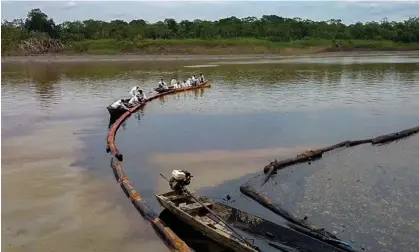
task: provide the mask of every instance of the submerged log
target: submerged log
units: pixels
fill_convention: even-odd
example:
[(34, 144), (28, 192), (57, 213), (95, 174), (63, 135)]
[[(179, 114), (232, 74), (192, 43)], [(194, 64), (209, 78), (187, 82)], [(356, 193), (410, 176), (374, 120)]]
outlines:
[(288, 225), (290, 227), (305, 234), (342, 249), (346, 251), (352, 252), (356, 252), (350, 245), (343, 241), (339, 240), (336, 236), (322, 228), (317, 228), (306, 221), (306, 219), (301, 220), (297, 218), (292, 214), (287, 211), (278, 205), (272, 202), (272, 200), (265, 196), (255, 191), (254, 188), (248, 185), (242, 185), (240, 188), (241, 193), (245, 195), (254, 200), (261, 205), (266, 208), (290, 222)]
[(184, 252), (192, 252), (193, 250), (187, 246), (187, 244), (182, 240), (168, 227), (161, 221), (157, 214), (152, 210), (141, 196), (135, 189), (131, 182), (125, 175), (119, 162), (113, 158), (111, 158), (111, 164), (116, 179), (125, 193), (137, 210), (138, 210), (145, 220), (149, 222), (155, 231), (161, 238), (169, 248), (171, 251)]
[(419, 132), (419, 126), (411, 128), (402, 131), (385, 135), (379, 136), (371, 140), (373, 145), (379, 144), (382, 144), (397, 140), (404, 138), (411, 135)]

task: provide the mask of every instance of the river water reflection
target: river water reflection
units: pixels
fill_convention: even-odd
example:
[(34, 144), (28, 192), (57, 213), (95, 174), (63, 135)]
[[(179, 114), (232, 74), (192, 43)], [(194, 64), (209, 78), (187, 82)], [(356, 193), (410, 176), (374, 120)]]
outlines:
[[(88, 120), (90, 124), (86, 129), (68, 127), (68, 131), (83, 142), (83, 151), (73, 164), (84, 168), (93, 176), (111, 176), (109, 157), (104, 150), (108, 115), (105, 107), (117, 99), (127, 97), (132, 86), (139, 85), (146, 91), (151, 91), (161, 76), (168, 81), (174, 76), (179, 79), (202, 72), (212, 83), (212, 88), (171, 95), (151, 103), (130, 118), (118, 132), (116, 139), (117, 146), (124, 155), (124, 168), (134, 184), (154, 209), (160, 209), (153, 195), (169, 189), (158, 173), (168, 176), (172, 169), (187, 169), (195, 176), (192, 185), (194, 189), (208, 195), (221, 198), (227, 194), (238, 195), (238, 186), (260, 172), (263, 166), (273, 159), (289, 157), (309, 148), (331, 144), (344, 140), (366, 138), (419, 125), (419, 58), (399, 58), (392, 59), (387, 56), (380, 61), (380, 57), (348, 61), (344, 58), (289, 61), (260, 64), (232, 64), (235, 62), (165, 62), (63, 63), (12, 64), (2, 65), (2, 144), (7, 146), (8, 139), (18, 139), (22, 134), (31, 135), (35, 124), (38, 128), (50, 123), (68, 123)], [(270, 218), (275, 218), (256, 205), (243, 200), (236, 203), (248, 210)], [(375, 241), (368, 245), (363, 238), (361, 244), (374, 250), (382, 248)], [(50, 144), (58, 148), (64, 143), (51, 140)], [(302, 198), (296, 196), (286, 202), (298, 201)], [(311, 180), (309, 186), (316, 186)]]

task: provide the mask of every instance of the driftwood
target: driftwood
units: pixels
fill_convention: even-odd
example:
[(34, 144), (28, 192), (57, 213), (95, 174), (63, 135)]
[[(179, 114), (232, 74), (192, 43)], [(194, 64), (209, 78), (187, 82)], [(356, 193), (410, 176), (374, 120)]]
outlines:
[(18, 46), (22, 53), (27, 54), (38, 54), (45, 53), (62, 52), (66, 47), (60, 40), (48, 38), (31, 38), (21, 42)]
[(415, 127), (398, 132), (385, 135), (379, 136), (373, 139), (372, 140), (372, 144), (376, 145), (377, 144), (382, 144), (397, 140), (407, 137), (411, 135), (419, 132), (419, 126)]
[(415, 127), (398, 132), (385, 135), (379, 136), (375, 138), (351, 141), (345, 141), (331, 146), (325, 147), (320, 149), (307, 151), (301, 154), (296, 156), (295, 158), (291, 158), (279, 161), (276, 160), (272, 162), (265, 166), (263, 170), (265, 174), (268, 174), (265, 180), (265, 183), (272, 174), (276, 171), (295, 164), (300, 163), (306, 162), (314, 160), (321, 158), (323, 153), (339, 148), (346, 147), (351, 147), (362, 144), (368, 143), (372, 143), (373, 145), (380, 144), (388, 143), (392, 141), (398, 140), (419, 132), (419, 126)]
[(155, 231), (161, 238), (169, 248), (171, 251), (182, 252), (192, 252), (193, 250), (183, 241), (168, 227), (162, 222), (158, 216), (147, 204), (144, 199), (142, 199), (140, 194), (136, 191), (132, 184), (124, 173), (121, 164), (116, 159), (115, 161), (113, 156), (111, 159), (111, 165), (116, 179), (119, 183), (124, 192), (138, 211), (139, 211), (143, 218), (149, 222)]
[(251, 186), (247, 185), (242, 185), (240, 188), (241, 193), (245, 195), (254, 200), (261, 205), (276, 214), (289, 221), (288, 226), (307, 235), (311, 236), (324, 242), (338, 247), (346, 251), (353, 252), (357, 251), (350, 247), (350, 245), (343, 241), (339, 240), (336, 236), (322, 228), (317, 228), (307, 222), (305, 217), (302, 221), (278, 205), (274, 203), (267, 197), (255, 191)]

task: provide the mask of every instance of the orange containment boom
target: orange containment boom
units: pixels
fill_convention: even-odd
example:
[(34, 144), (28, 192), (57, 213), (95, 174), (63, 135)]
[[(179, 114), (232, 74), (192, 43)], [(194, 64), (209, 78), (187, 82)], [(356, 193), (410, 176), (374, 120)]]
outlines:
[(133, 113), (139, 109), (144, 107), (146, 103), (163, 96), (175, 93), (191, 90), (212, 87), (207, 81), (198, 86), (194, 86), (176, 89), (154, 95), (147, 99), (143, 102), (135, 106), (121, 116), (112, 126), (108, 131), (107, 140), (107, 152), (110, 152), (113, 156), (111, 159), (111, 165), (116, 179), (124, 192), (138, 211), (139, 211), (143, 218), (149, 222), (157, 234), (165, 243), (171, 251), (182, 252), (190, 252), (194, 251), (170, 229), (147, 204), (146, 202), (136, 190), (126, 175), (124, 174), (121, 163), (123, 159), (123, 155), (119, 151), (115, 144), (115, 136), (117, 131), (124, 121)]

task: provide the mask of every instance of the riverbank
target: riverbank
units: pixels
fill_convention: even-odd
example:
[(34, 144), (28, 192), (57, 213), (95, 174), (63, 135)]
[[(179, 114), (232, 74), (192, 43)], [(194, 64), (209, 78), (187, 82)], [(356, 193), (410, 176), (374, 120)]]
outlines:
[(289, 56), (284, 56), (272, 54), (252, 54), (230, 55), (226, 54), (222, 55), (211, 55), (195, 54), (183, 55), (179, 54), (165, 55), (154, 55), (118, 54), (112, 55), (70, 54), (50, 54), (26, 56), (10, 56), (2, 57), (2, 63), (9, 63), (38, 62), (107, 62), (136, 61), (140, 62), (147, 61), (175, 61), (209, 60), (222, 61), (226, 60), (230, 61), (251, 60), (278, 60), (287, 59), (310, 58), (341, 57), (360, 57), (383, 56), (419, 56), (419, 50), (403, 51), (367, 51), (348, 51), (311, 53)]
[(57, 51), (47, 47), (38, 48), (45, 53), (42, 53), (33, 55), (29, 52), (17, 50), (18, 46), (16, 45), (13, 50), (4, 50), (2, 58), (50, 56), (57, 57), (63, 56), (68, 57), (86, 56), (90, 57), (97, 56), (119, 57), (128, 55), (148, 58), (163, 57), (188, 58), (192, 55), (196, 55), (208, 57), (219, 57), (220, 55), (234, 57), (241, 57), (242, 55), (273, 56), (279, 57), (307, 55), (338, 54), (354, 53), (357, 54), (371, 53), (417, 51), (419, 50), (419, 43), (398, 43), (390, 41), (350, 40), (337, 41), (316, 39), (300, 40), (285, 42), (274, 42), (266, 40), (252, 39), (205, 40), (195, 39), (182, 39), (152, 40), (148, 39), (142, 40), (128, 40), (102, 39), (100, 40), (88, 40), (69, 42), (65, 43), (65, 47)]

